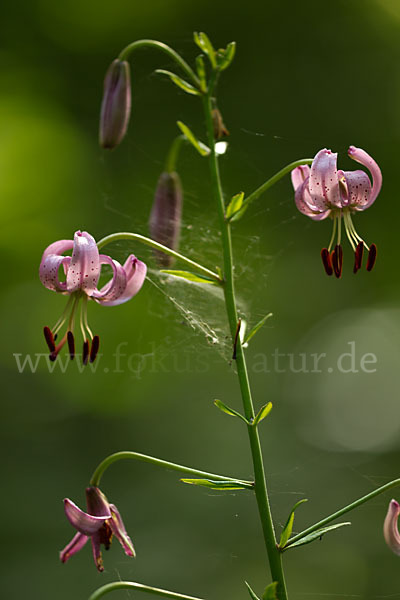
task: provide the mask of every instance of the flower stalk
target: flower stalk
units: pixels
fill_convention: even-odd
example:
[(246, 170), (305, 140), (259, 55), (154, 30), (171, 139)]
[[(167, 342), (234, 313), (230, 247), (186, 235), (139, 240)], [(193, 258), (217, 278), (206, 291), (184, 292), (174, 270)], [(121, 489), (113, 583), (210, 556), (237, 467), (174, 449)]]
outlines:
[[(225, 209), (217, 156), (215, 149), (214, 129), (212, 112), (213, 108), (212, 99), (213, 86), (209, 85), (209, 92), (203, 97), (203, 103), (208, 139), (208, 144), (211, 150), (209, 157), (210, 174), (214, 198), (216, 202), (219, 218), (223, 255), (224, 292), (227, 316), (233, 345), (235, 341), (238, 319), (236, 303), (233, 270), (233, 255), (230, 223), (225, 219)], [(260, 441), (257, 427), (248, 425), (248, 432), (255, 478), (255, 492), (272, 579), (278, 583), (277, 592), (279, 600), (287, 600), (287, 594), (281, 554), (278, 550), (270, 507)], [(243, 405), (246, 419), (251, 423), (255, 415), (246, 362), (240, 337), (238, 336), (235, 350), (237, 370)]]
[(144, 592), (161, 597), (170, 598), (177, 600), (202, 600), (198, 598), (178, 593), (134, 582), (119, 581), (107, 584), (97, 589), (89, 598), (89, 600), (97, 600), (108, 593), (121, 589)]

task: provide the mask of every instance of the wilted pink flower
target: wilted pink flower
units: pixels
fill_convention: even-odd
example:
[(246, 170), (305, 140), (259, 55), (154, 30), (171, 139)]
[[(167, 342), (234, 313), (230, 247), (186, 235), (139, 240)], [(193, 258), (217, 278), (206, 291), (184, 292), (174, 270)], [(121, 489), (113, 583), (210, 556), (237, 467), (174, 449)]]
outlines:
[(118, 510), (114, 504), (110, 504), (104, 495), (98, 487), (90, 486), (86, 490), (87, 513), (81, 510), (69, 498), (64, 499), (64, 508), (67, 519), (77, 531), (70, 543), (60, 552), (60, 560), (64, 563), (84, 546), (90, 537), (91, 539), (94, 561), (99, 572), (104, 571), (101, 550), (102, 543), (107, 551), (110, 547), (113, 535), (117, 538), (127, 555), (131, 557), (135, 557), (135, 551), (131, 540), (126, 530)]
[(398, 520), (400, 513), (400, 504), (396, 500), (392, 499), (389, 504), (388, 511), (384, 523), (383, 531), (385, 540), (388, 546), (395, 554), (400, 555), (400, 535), (398, 527)]
[[(40, 279), (44, 286), (53, 291), (69, 296), (65, 310), (52, 329), (44, 327), (44, 335), (50, 351), (50, 359), (55, 360), (62, 347), (68, 342), (70, 357), (74, 358), (75, 350), (74, 330), (78, 306), (82, 301), (79, 323), (84, 342), (83, 351), (83, 362), (94, 361), (99, 348), (99, 336), (94, 336), (88, 324), (87, 315), (87, 302), (90, 298), (105, 306), (114, 306), (130, 300), (141, 288), (145, 279), (147, 266), (133, 255), (129, 255), (123, 266), (117, 261), (108, 256), (99, 253), (95, 240), (89, 233), (78, 231), (74, 235), (74, 240), (59, 240), (47, 247), (43, 254), (39, 271)], [(99, 290), (97, 286), (102, 264), (111, 266), (113, 273), (112, 279)], [(56, 345), (56, 337), (67, 321), (67, 330), (60, 342)], [(60, 280), (60, 270), (61, 266), (65, 276), (65, 280)], [(72, 250), (72, 256), (65, 256), (64, 252)], [(93, 342), (90, 348), (89, 339)]]
[(129, 122), (131, 106), (131, 95), (130, 68), (128, 62), (115, 59), (111, 64), (105, 76), (103, 96), (101, 108), (99, 136), (99, 143), (104, 148), (112, 149), (120, 143), (125, 135)]
[[(149, 228), (151, 237), (156, 241), (174, 250), (178, 250), (181, 226), (182, 204), (183, 197), (181, 184), (179, 176), (176, 172), (163, 172), (159, 178), (149, 221)], [(159, 251), (154, 251), (155, 256), (159, 265), (165, 268), (170, 267), (173, 263), (173, 257)]]
[(369, 252), (367, 267), (368, 272), (373, 268), (376, 258), (376, 244), (369, 247), (356, 231), (352, 221), (351, 215), (359, 211), (363, 211), (372, 205), (380, 191), (382, 183), (382, 177), (379, 165), (363, 150), (350, 145), (348, 155), (353, 159), (369, 169), (372, 176), (372, 187), (368, 175), (362, 170), (349, 171), (337, 170), (337, 154), (325, 149), (320, 150), (316, 155), (311, 166), (303, 165), (294, 169), (291, 174), (292, 182), (295, 192), (295, 200), (298, 210), (315, 221), (320, 221), (330, 216), (333, 221), (333, 234), (328, 248), (323, 248), (321, 254), (324, 266), (328, 275), (334, 274), (339, 278), (342, 272), (343, 256), (341, 244), (341, 232), (342, 218), (347, 236), (355, 254), (354, 274), (361, 268), (364, 247)]

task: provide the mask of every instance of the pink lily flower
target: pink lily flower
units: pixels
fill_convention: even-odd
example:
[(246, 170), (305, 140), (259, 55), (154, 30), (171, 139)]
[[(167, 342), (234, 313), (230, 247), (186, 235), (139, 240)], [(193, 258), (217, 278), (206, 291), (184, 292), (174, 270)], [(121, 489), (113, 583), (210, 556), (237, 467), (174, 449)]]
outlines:
[[(343, 219), (346, 234), (355, 254), (354, 274), (361, 268), (364, 248), (369, 252), (366, 269), (371, 272), (376, 260), (377, 251), (375, 243), (369, 247), (356, 231), (352, 221), (351, 215), (357, 212), (365, 210), (373, 204), (379, 194), (382, 184), (382, 176), (380, 168), (374, 160), (362, 149), (350, 146), (348, 150), (349, 157), (368, 168), (372, 176), (372, 184), (367, 174), (361, 170), (349, 171), (337, 170), (337, 154), (327, 149), (320, 150), (316, 155), (311, 166), (303, 165), (294, 169), (291, 174), (292, 182), (295, 192), (295, 199), (296, 205), (300, 212), (314, 220), (319, 221), (331, 217), (333, 221), (333, 232), (329, 246), (321, 250), (321, 256), (326, 273), (331, 276), (334, 272), (337, 278), (341, 277), (343, 261), (343, 253), (341, 245), (341, 227)], [(335, 239), (336, 243), (332, 252)]]
[[(147, 269), (146, 265), (133, 255), (129, 255), (123, 266), (117, 261), (108, 256), (99, 253), (95, 240), (88, 232), (76, 231), (73, 240), (59, 240), (47, 247), (42, 256), (39, 272), (40, 279), (44, 286), (53, 291), (69, 296), (65, 310), (52, 329), (44, 326), (44, 335), (50, 351), (50, 360), (54, 361), (62, 347), (67, 341), (71, 360), (75, 354), (75, 347), (74, 328), (79, 304), (81, 304), (79, 324), (83, 339), (83, 364), (94, 361), (99, 349), (99, 336), (93, 334), (88, 324), (87, 313), (87, 303), (90, 298), (104, 306), (114, 306), (130, 300), (141, 288), (145, 280)], [(113, 272), (112, 279), (99, 290), (97, 286), (100, 275), (102, 265), (110, 265)], [(56, 337), (67, 321), (67, 330), (60, 342), (56, 345)], [(60, 280), (60, 267), (64, 272), (65, 280)], [(72, 256), (65, 256), (64, 253), (72, 250)]]
[(87, 513), (83, 511), (68, 498), (64, 499), (64, 508), (67, 519), (77, 531), (70, 543), (60, 552), (60, 559), (63, 564), (72, 556), (82, 549), (90, 537), (94, 560), (98, 571), (102, 572), (104, 569), (101, 550), (102, 543), (107, 551), (110, 547), (113, 535), (117, 538), (127, 555), (135, 558), (135, 551), (131, 540), (126, 530), (119, 512), (115, 505), (109, 503), (105, 496), (98, 487), (91, 486), (86, 489)]
[(400, 535), (398, 527), (398, 520), (400, 513), (400, 504), (396, 500), (392, 499), (389, 504), (388, 511), (384, 523), (383, 531), (385, 540), (388, 546), (395, 554), (400, 555)]

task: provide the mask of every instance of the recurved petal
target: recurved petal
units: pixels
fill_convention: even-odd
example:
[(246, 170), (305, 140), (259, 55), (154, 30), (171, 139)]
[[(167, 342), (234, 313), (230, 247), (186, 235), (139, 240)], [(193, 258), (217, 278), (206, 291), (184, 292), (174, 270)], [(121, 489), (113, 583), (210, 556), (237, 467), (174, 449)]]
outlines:
[(400, 536), (398, 528), (398, 519), (400, 512), (400, 504), (396, 500), (392, 499), (389, 504), (388, 511), (384, 523), (383, 531), (385, 540), (388, 546), (395, 554), (400, 555)]
[(126, 289), (127, 283), (127, 279), (125, 271), (119, 262), (106, 255), (100, 255), (100, 264), (107, 264), (111, 266), (113, 271), (113, 275), (109, 282), (102, 287), (101, 290), (95, 290), (91, 296), (98, 302), (102, 304), (108, 304), (112, 303), (122, 296)]
[(83, 534), (78, 532), (73, 538), (69, 544), (60, 552), (60, 559), (63, 564), (72, 556), (81, 550), (88, 540), (87, 536)]
[(295, 202), (298, 209), (301, 213), (317, 221), (325, 219), (330, 213), (330, 209), (321, 211), (316, 208), (312, 203), (311, 195), (310, 195), (308, 187), (309, 180), (308, 178), (295, 190)]
[(355, 171), (344, 171), (342, 172), (345, 184), (345, 188), (346, 192), (345, 197), (342, 192), (342, 201), (345, 206), (346, 202), (349, 206), (358, 208), (359, 210), (363, 210), (365, 206), (369, 201), (371, 192), (371, 184), (368, 175), (363, 171), (357, 170)]
[(64, 272), (66, 272), (72, 258), (68, 256), (62, 256), (55, 254), (48, 254), (43, 256), (39, 270), (39, 276), (42, 283), (45, 287), (53, 291), (60, 292), (65, 292), (67, 288), (66, 281), (61, 281), (59, 275), (59, 270), (62, 265), (64, 268)]
[(362, 210), (364, 210), (373, 204), (381, 189), (382, 185), (382, 175), (381, 171), (379, 167), (375, 161), (368, 153), (361, 149), (354, 146), (350, 146), (348, 150), (348, 155), (354, 160), (358, 162), (369, 169), (373, 180), (372, 189), (369, 196), (368, 202), (362, 206)]
[(119, 297), (114, 300), (108, 301), (104, 301), (100, 300), (101, 304), (108, 306), (113, 306), (121, 304), (129, 300), (140, 291), (145, 279), (147, 271), (147, 266), (133, 255), (130, 255), (122, 266), (126, 276), (126, 286), (124, 292)]
[(86, 498), (88, 513), (91, 515), (103, 517), (108, 517), (110, 514), (109, 504), (107, 498), (100, 489), (96, 486), (90, 486), (86, 488)]
[(47, 247), (44, 252), (42, 257), (42, 261), (47, 256), (52, 254), (57, 255), (61, 255), (68, 251), (72, 249), (74, 244), (73, 240), (59, 240), (54, 242)]
[(296, 191), (299, 186), (309, 177), (310, 173), (310, 167), (307, 165), (302, 165), (297, 167), (291, 171), (291, 179), (294, 190)]
[(81, 288), (90, 297), (96, 289), (100, 271), (100, 265), (98, 248), (94, 239), (89, 233), (85, 232), (77, 231), (74, 235), (73, 251), (67, 275), (67, 291), (71, 293)]
[(102, 555), (101, 550), (101, 536), (97, 531), (91, 538), (92, 549), (94, 561), (99, 572), (103, 572), (104, 570)]
[(108, 523), (114, 535), (118, 539), (122, 546), (125, 552), (128, 556), (135, 557), (135, 551), (131, 540), (129, 536), (126, 531), (125, 527), (119, 512), (115, 505), (109, 504), (112, 517)]
[(111, 513), (109, 512), (101, 516), (95, 516), (84, 512), (70, 500), (67, 497), (64, 501), (64, 508), (66, 516), (69, 521), (74, 528), (81, 533), (87, 536), (91, 536), (97, 531), (98, 531), (107, 519), (111, 518)]
[(341, 207), (341, 199), (339, 189), (339, 184), (337, 174), (337, 153), (333, 153), (327, 149), (322, 149), (317, 153), (311, 166), (309, 184), (309, 189), (313, 203), (320, 211), (324, 211), (333, 207)]

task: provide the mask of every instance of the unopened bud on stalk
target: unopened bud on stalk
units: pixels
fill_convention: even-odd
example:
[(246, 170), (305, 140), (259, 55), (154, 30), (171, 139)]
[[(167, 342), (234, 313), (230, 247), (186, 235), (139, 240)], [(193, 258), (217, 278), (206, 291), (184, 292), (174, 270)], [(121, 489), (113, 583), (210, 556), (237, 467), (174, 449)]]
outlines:
[(99, 135), (99, 142), (101, 147), (111, 149), (115, 148), (122, 140), (125, 135), (128, 125), (131, 107), (131, 97), (130, 68), (128, 62), (115, 59), (111, 64), (105, 76), (103, 96), (101, 108)]
[[(174, 250), (178, 249), (181, 225), (182, 203), (183, 198), (180, 178), (176, 172), (163, 172), (159, 178), (149, 222), (150, 235), (156, 241)], [(173, 263), (173, 257), (158, 251), (153, 251), (157, 262), (161, 267), (166, 268), (170, 267)]]
[(224, 137), (229, 136), (229, 132), (224, 124), (222, 116), (218, 108), (214, 108), (212, 112), (213, 125), (214, 133), (214, 138), (218, 141)]

